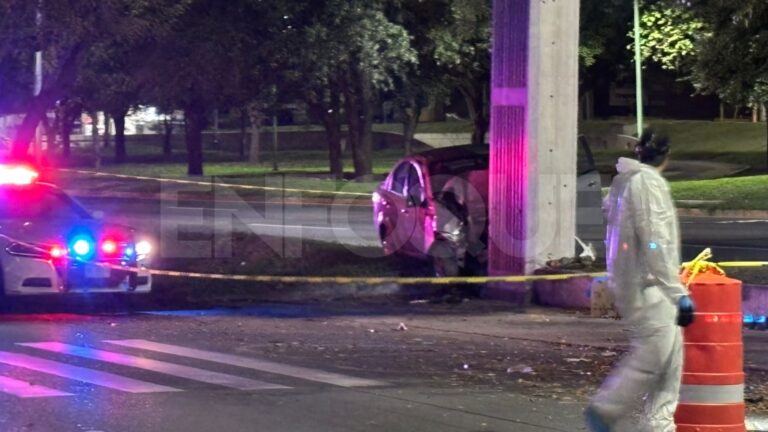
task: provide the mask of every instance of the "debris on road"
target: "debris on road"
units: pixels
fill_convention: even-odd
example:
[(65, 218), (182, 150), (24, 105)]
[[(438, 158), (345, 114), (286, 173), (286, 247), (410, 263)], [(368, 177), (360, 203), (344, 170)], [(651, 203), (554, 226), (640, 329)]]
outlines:
[(515, 367), (511, 367), (507, 369), (507, 373), (517, 373), (528, 374), (532, 375), (536, 373), (535, 372), (532, 367), (521, 365)]

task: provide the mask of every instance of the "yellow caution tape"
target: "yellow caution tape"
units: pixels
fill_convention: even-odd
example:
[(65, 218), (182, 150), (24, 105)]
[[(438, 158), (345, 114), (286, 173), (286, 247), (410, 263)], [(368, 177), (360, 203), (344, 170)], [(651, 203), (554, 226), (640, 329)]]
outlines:
[[(330, 191), (273, 187), (223, 183), (216, 183), (220, 186), (249, 190), (291, 192), (313, 194), (354, 196), (367, 197), (371, 197), (370, 193), (345, 192), (341, 191)], [(210, 186), (212, 182), (206, 182), (190, 180), (139, 176), (81, 170), (59, 169), (59, 171), (80, 174), (96, 176), (133, 179), (140, 180), (156, 181), (170, 183)]]
[(295, 276), (243, 275), (234, 275), (155, 270), (150, 270), (151, 274), (155, 276), (178, 277), (200, 279), (238, 281), (269, 283), (302, 284), (367, 284), (371, 285), (380, 284), (418, 285), (484, 284), (498, 282), (515, 283), (544, 280), (549, 281), (567, 280), (577, 278), (587, 278), (606, 277), (607, 273), (583, 273), (548, 275), (464, 277), (329, 277)]
[(718, 266), (723, 267), (742, 267), (746, 268), (755, 267), (768, 267), (768, 262), (752, 261), (736, 261), (734, 262), (722, 262), (718, 263)]
[(690, 288), (695, 279), (699, 274), (706, 273), (713, 273), (722, 275), (726, 274), (719, 265), (706, 260), (713, 258), (713, 254), (710, 248), (708, 248), (703, 251), (692, 261), (688, 263), (683, 263), (681, 273), (682, 274), (687, 277), (686, 288)]

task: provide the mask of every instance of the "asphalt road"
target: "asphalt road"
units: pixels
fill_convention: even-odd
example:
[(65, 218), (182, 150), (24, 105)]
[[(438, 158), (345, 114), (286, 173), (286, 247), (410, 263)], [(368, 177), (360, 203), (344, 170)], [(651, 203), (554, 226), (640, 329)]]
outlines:
[[(260, 431), (287, 432), (355, 431), (570, 432), (582, 430), (581, 412), (590, 394), (627, 347), (618, 323), (547, 311), (524, 314), (509, 310), (509, 304), (474, 302), (457, 306), (437, 305), (317, 305), (265, 306), (227, 310), (164, 311), (116, 315), (53, 314), (0, 315), (0, 429), (4, 432), (159, 432)], [(765, 390), (765, 333), (751, 332), (747, 336), (747, 371), (751, 397)]]
[[(224, 199), (214, 202), (207, 200), (191, 201), (161, 200), (157, 198), (97, 198), (79, 197), (80, 201), (92, 211), (103, 211), (108, 219), (148, 231), (170, 233), (220, 230), (226, 232), (242, 232), (326, 241), (359, 246), (378, 246), (379, 242), (372, 221), (372, 209), (365, 198), (353, 202), (326, 203), (308, 198), (301, 202), (293, 201), (278, 202), (261, 199), (244, 200), (240, 199)], [(705, 247), (712, 247), (718, 261), (749, 260), (768, 260), (768, 220), (741, 220), (710, 218), (681, 218), (684, 259), (692, 259)], [(596, 245), (601, 245), (604, 234), (604, 227), (597, 225), (581, 231), (578, 236)]]

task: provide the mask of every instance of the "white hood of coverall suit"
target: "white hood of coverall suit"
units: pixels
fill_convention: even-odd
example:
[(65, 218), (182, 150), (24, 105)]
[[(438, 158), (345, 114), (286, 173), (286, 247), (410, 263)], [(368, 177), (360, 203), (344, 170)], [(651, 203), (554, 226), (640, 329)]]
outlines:
[(679, 279), (680, 255), (680, 240), (678, 220), (667, 182), (655, 168), (627, 158), (621, 158), (617, 165), (619, 175), (614, 179), (610, 192), (605, 201), (605, 208), (608, 221), (606, 243), (607, 250), (606, 254), (611, 286), (615, 294), (620, 313), (633, 327), (646, 328), (675, 325), (677, 316), (677, 300), (688, 292)]

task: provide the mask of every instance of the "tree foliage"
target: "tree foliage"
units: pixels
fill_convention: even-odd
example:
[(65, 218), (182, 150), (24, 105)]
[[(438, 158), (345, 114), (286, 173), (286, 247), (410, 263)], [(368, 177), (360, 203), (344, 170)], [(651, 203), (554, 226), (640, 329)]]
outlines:
[[(704, 22), (694, 14), (692, 10), (683, 4), (679, 3), (668, 4), (662, 3), (655, 3), (644, 8), (640, 19), (641, 51), (643, 60), (652, 60), (667, 70), (682, 70), (685, 62), (689, 61), (695, 56), (697, 40), (706, 37), (706, 27)], [(634, 40), (629, 49), (634, 51)], [(630, 37), (634, 38), (634, 33), (630, 32)]]
[(488, 104), (490, 89), (491, 45), (491, 2), (487, 0), (453, 0), (448, 3), (445, 23), (431, 31), (431, 37), (435, 44), (435, 58), (438, 64), (445, 69), (448, 82), (460, 91), (466, 101), (474, 128), (472, 144), (483, 144), (489, 127), (489, 109)]
[[(0, 0), (0, 9), (3, 13), (0, 26), (0, 63), (22, 75), (31, 73), (32, 57), (37, 50), (43, 51), (45, 56), (43, 88), (39, 95), (32, 98), (29, 90), (30, 98), (21, 102), (28, 108), (24, 121), (18, 130), (14, 144), (14, 153), (18, 155), (26, 154), (35, 129), (47, 110), (53, 108), (56, 101), (72, 93), (79, 76), (82, 63), (87, 52), (98, 44), (107, 41), (116, 41), (126, 44), (161, 39), (167, 23), (171, 22), (183, 11), (186, 1), (161, 0), (65, 0), (37, 2), (22, 0)], [(30, 82), (26, 79), (14, 77), (15, 82)], [(39, 23), (36, 17), (39, 11), (40, 17)]]
[(713, 1), (702, 1), (694, 3), (693, 9), (706, 24), (710, 30), (699, 42), (697, 48), (697, 56), (691, 77), (693, 83), (702, 92), (719, 94), (723, 99), (736, 104), (744, 104), (768, 101), (768, 28), (768, 3), (761, 1), (745, 0), (737, 2)]

